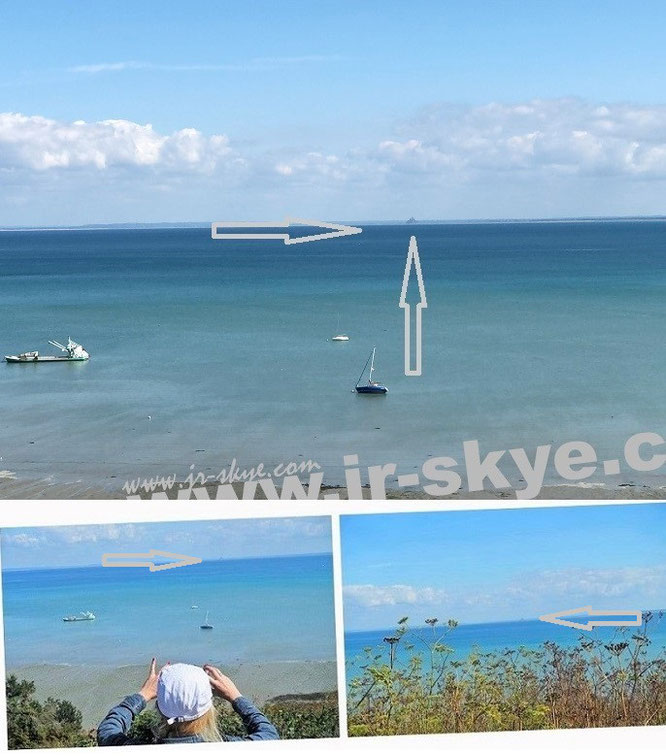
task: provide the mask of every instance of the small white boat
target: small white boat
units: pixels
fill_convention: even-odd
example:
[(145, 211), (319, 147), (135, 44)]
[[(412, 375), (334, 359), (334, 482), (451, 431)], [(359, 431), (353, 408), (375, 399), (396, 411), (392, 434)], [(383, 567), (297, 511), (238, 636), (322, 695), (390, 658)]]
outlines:
[(89, 611), (85, 611), (77, 615), (70, 615), (62, 618), (64, 622), (68, 622), (91, 621), (96, 619), (95, 614)]
[(213, 625), (209, 623), (209, 612), (207, 612), (206, 615), (204, 623), (200, 625), (200, 629), (205, 630), (211, 630), (213, 629)]
[(90, 357), (89, 353), (79, 344), (69, 338), (66, 346), (56, 341), (49, 341), (50, 344), (60, 349), (66, 354), (62, 355), (51, 355), (41, 356), (38, 351), (32, 351), (26, 352), (16, 355), (6, 355), (5, 358), (8, 363), (25, 363), (48, 362), (76, 362), (88, 360)]
[(330, 341), (339, 342), (346, 342), (350, 340), (348, 335), (340, 333), (340, 317), (338, 314), (337, 323), (337, 328), (338, 334), (333, 336)]

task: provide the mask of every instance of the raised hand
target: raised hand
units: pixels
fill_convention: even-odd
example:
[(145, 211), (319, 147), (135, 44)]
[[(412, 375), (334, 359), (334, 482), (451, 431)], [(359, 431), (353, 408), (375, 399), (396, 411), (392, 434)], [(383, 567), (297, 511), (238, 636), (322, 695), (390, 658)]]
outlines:
[(152, 657), (148, 675), (139, 692), (147, 702), (151, 701), (157, 697), (157, 692), (158, 674), (156, 668), (156, 658)]
[(231, 703), (242, 695), (232, 680), (221, 672), (219, 669), (210, 665), (204, 665), (203, 669), (208, 674), (213, 692)]

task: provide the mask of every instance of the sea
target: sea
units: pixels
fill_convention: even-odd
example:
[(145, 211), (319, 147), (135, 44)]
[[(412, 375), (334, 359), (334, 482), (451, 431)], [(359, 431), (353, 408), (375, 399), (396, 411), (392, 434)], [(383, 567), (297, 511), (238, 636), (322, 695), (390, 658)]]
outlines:
[[(27, 665), (89, 665), (95, 667), (115, 667), (148, 663), (153, 655), (162, 663), (174, 661), (231, 665), (287, 661), (330, 661), (336, 658), (331, 555), (301, 556), (209, 561), (197, 566), (196, 581), (188, 569), (174, 569), (155, 572), (134, 568), (79, 567), (56, 569), (5, 569), (2, 574), (6, 664), (8, 670)], [(92, 610), (96, 620), (65, 623), (62, 617)], [(201, 630), (207, 616), (213, 630)]]
[[(325, 484), (344, 483), (344, 455), (358, 455), (360, 466), (395, 463), (399, 474), (415, 473), (429, 457), (450, 456), (461, 462), (463, 441), (478, 440), (482, 452), (523, 447), (531, 457), (537, 445), (583, 440), (594, 445), (600, 460), (621, 458), (625, 440), (636, 432), (666, 433), (666, 396), (659, 378), (666, 360), (666, 221), (616, 221), (365, 225), (360, 235), (288, 246), (277, 240), (213, 241), (209, 228), (189, 228), (10, 231), (0, 232), (0, 352), (10, 354), (36, 349), (51, 354), (48, 339), (80, 341), (91, 354), (90, 362), (74, 364), (0, 365), (0, 469), (5, 477), (54, 484), (76, 482), (108, 492), (141, 477), (175, 475), (181, 480), (193, 469), (213, 476), (235, 461), (240, 468), (313, 460), (323, 468)], [(410, 236), (417, 239), (427, 299), (423, 315), (423, 375), (404, 375), (404, 313), (398, 306)], [(374, 346), (376, 378), (390, 388), (386, 396), (360, 396), (352, 390)], [(597, 474), (585, 483), (664, 482), (622, 466), (619, 476)], [(350, 336), (348, 343), (330, 341), (340, 330)], [(549, 466), (545, 482), (561, 482)], [(511, 465), (504, 472), (513, 483), (518, 477)]]
[[(629, 640), (634, 632), (642, 629), (630, 627), (626, 628), (596, 627), (589, 632), (556, 625), (533, 619), (520, 620), (469, 624), (460, 624), (443, 638), (442, 642), (452, 649), (450, 659), (462, 660), (475, 650), (483, 653), (502, 652), (508, 649), (516, 650), (522, 647), (534, 650), (540, 647), (546, 642), (552, 642), (566, 648), (577, 646), (581, 640), (601, 640), (605, 643), (623, 641), (622, 632), (626, 633)], [(362, 665), (367, 664), (366, 649), (372, 649), (374, 655), (381, 657), (373, 663), (389, 662), (389, 646), (383, 639), (396, 635), (396, 627), (387, 629), (345, 632), (345, 655), (349, 680), (362, 673)], [(654, 610), (648, 629), (648, 636), (651, 641), (646, 650), (647, 657), (652, 658), (666, 654), (666, 617), (659, 618), (659, 610)], [(414, 649), (409, 651), (403, 647), (410, 642), (408, 634), (396, 649), (396, 664), (405, 664), (411, 655), (425, 648), (421, 641), (414, 642)], [(446, 628), (438, 627), (434, 631), (429, 627), (415, 627), (411, 631), (427, 642), (442, 635)], [(428, 660), (426, 653), (423, 659), (427, 667)]]

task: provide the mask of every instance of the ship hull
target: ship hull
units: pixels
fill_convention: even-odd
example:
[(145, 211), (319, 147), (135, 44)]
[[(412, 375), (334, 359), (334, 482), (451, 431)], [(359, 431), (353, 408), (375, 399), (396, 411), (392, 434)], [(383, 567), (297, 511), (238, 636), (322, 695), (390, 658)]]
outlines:
[(41, 356), (36, 358), (24, 359), (17, 356), (5, 356), (6, 362), (16, 364), (30, 364), (38, 362), (82, 362), (87, 360), (89, 358), (75, 358), (56, 356)]

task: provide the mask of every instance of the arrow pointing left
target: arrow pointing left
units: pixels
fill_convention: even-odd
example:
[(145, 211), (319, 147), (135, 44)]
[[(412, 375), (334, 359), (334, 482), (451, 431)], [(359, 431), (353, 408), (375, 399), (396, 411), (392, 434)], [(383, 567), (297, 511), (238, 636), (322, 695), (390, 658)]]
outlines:
[[(362, 233), (362, 228), (313, 220), (308, 220), (293, 218), (287, 218), (282, 222), (252, 222), (230, 221), (212, 222), (211, 227), (211, 233), (212, 239), (223, 240), (247, 240), (270, 239), (282, 239), (285, 245), (310, 242)], [(289, 229), (297, 226), (303, 226), (311, 228), (328, 229), (328, 232), (292, 237)], [(240, 229), (258, 229), (287, 229), (287, 233), (262, 232), (240, 232), (223, 231), (219, 229)]]
[[(201, 563), (203, 559), (195, 557), (160, 550), (152, 549), (148, 552), (144, 553), (107, 553), (102, 555), (102, 567), (148, 567), (151, 572), (159, 571)], [(158, 564), (154, 563), (159, 560)]]
[[(595, 627), (613, 627), (642, 626), (642, 612), (629, 610), (595, 610), (590, 605), (543, 615), (539, 617), (540, 621), (551, 623), (586, 631), (591, 631)], [(599, 617), (616, 617), (612, 620), (603, 620)]]

